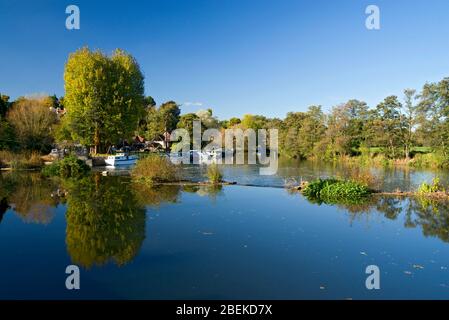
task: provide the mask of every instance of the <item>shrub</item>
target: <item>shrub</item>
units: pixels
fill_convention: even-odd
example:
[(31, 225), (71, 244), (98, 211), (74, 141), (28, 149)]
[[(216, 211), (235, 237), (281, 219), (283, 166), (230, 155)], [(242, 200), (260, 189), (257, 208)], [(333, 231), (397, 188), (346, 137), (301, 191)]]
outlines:
[(131, 173), (132, 177), (136, 179), (144, 181), (151, 184), (155, 183), (170, 182), (179, 181), (179, 176), (178, 167), (170, 162), (167, 158), (156, 155), (151, 155), (147, 157), (139, 160), (138, 160), (136, 164)]
[(59, 176), (60, 171), (60, 167), (58, 162), (54, 162), (50, 164), (43, 167), (41, 171), (42, 175), (47, 176), (45, 177)]
[(367, 196), (371, 193), (368, 187), (353, 181), (339, 181), (339, 182), (328, 185), (321, 190), (320, 194), (320, 198), (328, 202), (338, 202), (341, 200), (346, 200), (350, 201), (354, 200), (358, 200)]
[(308, 199), (322, 201), (329, 203), (352, 203), (359, 202), (368, 196), (372, 192), (367, 186), (354, 181), (342, 181), (335, 179), (319, 179), (310, 183), (304, 188), (303, 193)]
[(445, 192), (445, 191), (444, 187), (440, 184), (440, 182), (439, 178), (434, 178), (432, 182), (432, 184), (422, 183), (419, 188), (418, 190), (418, 194), (424, 195), (429, 194), (440, 192)]
[(13, 128), (15, 133), (15, 138), (22, 149), (33, 150), (39, 150), (44, 152), (49, 151), (53, 142), (52, 132), (50, 129), (57, 121), (57, 117), (55, 113), (50, 110), (52, 103), (51, 98), (47, 96), (32, 96), (34, 97), (22, 98), (16, 99), (16, 101), (8, 111), (7, 116), (7, 120)]
[(210, 183), (214, 184), (218, 184), (223, 181), (222, 180), (223, 176), (217, 164), (212, 164), (208, 166), (207, 171), (207, 176), (209, 180)]
[(86, 175), (86, 173), (90, 171), (90, 167), (86, 165), (83, 161), (79, 159), (74, 156), (69, 156), (59, 161), (56, 161), (49, 165), (44, 167), (42, 170), (42, 174), (45, 176), (59, 176), (65, 178), (78, 178), (82, 177)]
[(318, 179), (307, 184), (307, 186), (303, 189), (302, 193), (307, 197), (314, 198), (319, 198), (321, 190), (327, 186), (338, 182), (338, 180), (334, 179), (329, 179), (321, 180), (323, 179)]

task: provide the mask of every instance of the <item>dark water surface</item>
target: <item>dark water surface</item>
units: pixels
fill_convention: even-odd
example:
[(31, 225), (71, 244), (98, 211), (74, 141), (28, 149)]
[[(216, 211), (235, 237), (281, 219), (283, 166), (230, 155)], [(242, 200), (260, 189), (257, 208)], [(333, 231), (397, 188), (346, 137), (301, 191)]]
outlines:
[[(1, 174), (0, 179), (0, 299), (40, 298), (84, 299), (88, 298), (163, 299), (370, 299), (408, 298), (449, 299), (449, 204), (428, 202), (416, 199), (373, 198), (368, 203), (346, 207), (311, 203), (298, 194), (291, 194), (283, 189), (234, 186), (218, 187), (170, 187), (150, 188), (134, 184), (126, 177), (106, 177), (94, 175), (79, 181), (44, 180), (37, 175), (21, 175)], [(77, 264), (81, 270), (81, 290), (70, 291), (65, 288), (66, 265)], [(368, 291), (365, 286), (365, 267), (375, 264), (381, 271), (381, 290)], [(248, 167), (225, 173), (229, 177), (248, 179), (252, 168)], [(272, 181), (279, 181), (293, 169), (286, 168)], [(409, 172), (414, 182), (403, 183), (416, 184), (421, 174)], [(186, 168), (191, 172), (202, 168)]]

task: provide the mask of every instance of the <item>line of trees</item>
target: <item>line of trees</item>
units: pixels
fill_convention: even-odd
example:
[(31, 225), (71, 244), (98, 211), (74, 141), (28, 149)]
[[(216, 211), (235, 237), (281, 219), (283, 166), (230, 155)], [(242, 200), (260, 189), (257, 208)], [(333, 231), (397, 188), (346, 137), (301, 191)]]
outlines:
[[(311, 106), (305, 112), (289, 112), (284, 119), (268, 118), (261, 115), (244, 115), (241, 119), (236, 117), (221, 121), (215, 117), (211, 109), (181, 115), (181, 106), (174, 101), (169, 101), (157, 106), (153, 98), (144, 96), (144, 76), (137, 62), (130, 54), (118, 49), (110, 56), (101, 52), (82, 48), (69, 56), (64, 72), (65, 96), (61, 98), (46, 96), (22, 97), (11, 103), (8, 96), (0, 94), (0, 149), (18, 149), (47, 151), (55, 141), (70, 141), (93, 147), (94, 152), (104, 152), (110, 146), (124, 139), (130, 139), (137, 134), (149, 140), (156, 139), (177, 128), (184, 128), (192, 132), (193, 120), (200, 120), (204, 129), (212, 128), (225, 129), (231, 128), (248, 129), (279, 129), (279, 139), (280, 152), (282, 156), (306, 159), (310, 158), (331, 159), (342, 156), (353, 156), (371, 152), (380, 153), (391, 159), (411, 158), (417, 147), (426, 147), (449, 158), (449, 77), (434, 83), (426, 83), (420, 92), (410, 89), (405, 90), (403, 97), (388, 96), (376, 106), (370, 107), (363, 101), (353, 99), (334, 107), (326, 114), (319, 105)], [(63, 117), (57, 115), (56, 109), (64, 109)]]
[(402, 101), (396, 96), (389, 96), (373, 108), (369, 108), (365, 102), (357, 100), (352, 100), (334, 107), (329, 114), (324, 114), (319, 106), (311, 106), (307, 112), (296, 112), (288, 113), (281, 125), (281, 146), (282, 152), (290, 156), (301, 158), (321, 157), (334, 158), (338, 156), (351, 156), (374, 151), (393, 159), (405, 158), (409, 159), (412, 155), (413, 148), (424, 147), (440, 152), (447, 158), (449, 151), (449, 78), (445, 78), (439, 82), (426, 84), (420, 93), (410, 89), (404, 90), (404, 96)]

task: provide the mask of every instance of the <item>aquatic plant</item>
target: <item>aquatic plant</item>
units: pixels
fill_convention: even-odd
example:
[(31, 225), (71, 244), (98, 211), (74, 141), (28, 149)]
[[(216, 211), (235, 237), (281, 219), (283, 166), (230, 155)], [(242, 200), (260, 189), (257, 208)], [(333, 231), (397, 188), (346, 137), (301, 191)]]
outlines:
[(440, 184), (440, 180), (437, 176), (437, 178), (434, 178), (431, 184), (427, 184), (426, 182), (422, 183), (418, 189), (418, 194), (423, 195), (433, 194), (434, 193), (445, 192), (445, 188)]
[(207, 176), (209, 180), (210, 183), (215, 184), (222, 182), (223, 175), (222, 174), (217, 164), (212, 164), (207, 167)]
[(177, 166), (170, 162), (167, 158), (156, 155), (152, 155), (138, 160), (136, 164), (131, 173), (132, 177), (136, 180), (151, 184), (158, 183), (179, 181), (179, 171)]
[(306, 186), (302, 192), (309, 200), (330, 203), (353, 203), (360, 202), (373, 192), (366, 185), (353, 181), (343, 181), (335, 179), (319, 179), (314, 181), (313, 181)]
[(317, 179), (307, 184), (307, 186), (303, 189), (302, 193), (307, 197), (314, 198), (319, 198), (321, 190), (325, 188), (327, 186), (338, 182), (338, 180), (336, 179)]
[(320, 192), (320, 198), (328, 202), (350, 201), (357, 200), (361, 199), (367, 196), (371, 193), (370, 189), (364, 185), (353, 181), (338, 181), (338, 182), (325, 186)]
[(53, 163), (44, 167), (41, 172), (43, 175), (48, 177), (53, 176), (59, 176), (65, 178), (79, 178), (84, 176), (90, 171), (90, 167), (86, 165), (83, 161), (79, 159), (74, 156), (68, 156), (61, 160), (53, 162)]

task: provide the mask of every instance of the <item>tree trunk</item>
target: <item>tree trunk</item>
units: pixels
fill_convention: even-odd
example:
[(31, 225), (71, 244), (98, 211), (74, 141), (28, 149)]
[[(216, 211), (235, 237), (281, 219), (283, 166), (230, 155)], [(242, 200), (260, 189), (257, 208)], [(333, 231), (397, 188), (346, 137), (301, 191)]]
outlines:
[(95, 155), (96, 154), (100, 151), (100, 133), (98, 127), (99, 126), (96, 126), (94, 136)]

